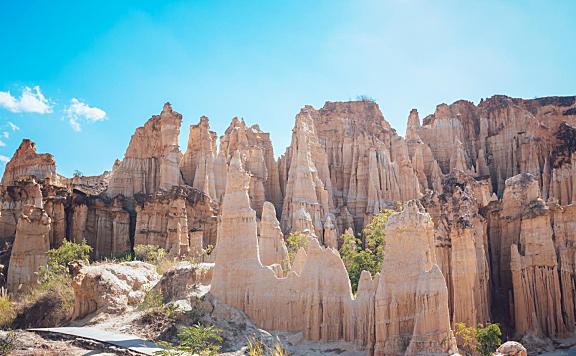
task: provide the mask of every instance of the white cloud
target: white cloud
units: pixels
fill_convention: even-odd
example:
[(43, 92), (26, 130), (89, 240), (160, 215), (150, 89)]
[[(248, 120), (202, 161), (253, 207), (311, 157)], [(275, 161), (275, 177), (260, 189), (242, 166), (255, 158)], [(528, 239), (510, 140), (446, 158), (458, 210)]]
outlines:
[(7, 131), (3, 131), (2, 134), (3, 137), (7, 139), (10, 137), (10, 133)]
[(0, 155), (0, 162), (6, 163), (11, 160), (10, 159), (10, 158), (4, 155)]
[(74, 131), (81, 132), (81, 127), (80, 122), (83, 120), (91, 123), (106, 120), (106, 112), (101, 109), (96, 107), (92, 107), (85, 103), (80, 101), (76, 98), (73, 98), (70, 103), (70, 105), (66, 107), (64, 111)]
[(51, 104), (42, 93), (39, 86), (34, 86), (33, 88), (25, 87), (22, 92), (20, 98), (17, 98), (11, 95), (10, 91), (4, 92), (0, 91), (0, 106), (12, 112), (17, 113), (23, 112), (44, 114), (51, 113), (53, 108)]
[(0, 140), (0, 147), (5, 147), (6, 145), (6, 143)]
[(13, 131), (17, 131), (21, 129), (13, 123), (9, 121), (8, 124), (8, 125), (12, 130)]

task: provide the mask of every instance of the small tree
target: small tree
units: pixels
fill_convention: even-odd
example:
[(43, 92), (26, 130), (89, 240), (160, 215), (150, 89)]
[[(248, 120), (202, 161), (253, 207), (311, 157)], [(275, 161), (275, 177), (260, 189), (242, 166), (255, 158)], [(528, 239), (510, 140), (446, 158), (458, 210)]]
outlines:
[(301, 247), (306, 249), (308, 247), (309, 239), (308, 235), (303, 232), (292, 232), (287, 236), (286, 241), (286, 245), (288, 252), (288, 256), (291, 264), (292, 264), (296, 255), (298, 251)]
[(342, 245), (340, 249), (340, 255), (347, 269), (351, 283), (353, 291), (357, 291), (359, 281), (362, 270), (368, 271), (373, 276), (381, 270), (384, 258), (383, 254), (385, 243), (385, 239), (384, 228), (388, 218), (394, 211), (390, 210), (385, 210), (375, 215), (363, 231), (365, 239), (362, 247), (362, 241), (358, 239), (350, 233), (347, 232), (342, 235)]
[(492, 354), (502, 342), (500, 338), (502, 334), (498, 324), (490, 324), (490, 323), (484, 327), (478, 329), (476, 334), (477, 342), (477, 351), (483, 356), (488, 356)]
[(92, 249), (84, 239), (80, 244), (65, 240), (64, 240), (61, 246), (55, 249), (50, 249), (47, 253), (48, 257), (48, 261), (47, 265), (40, 268), (38, 274), (38, 279), (41, 284), (49, 284), (54, 281), (56, 283), (63, 278), (67, 278), (67, 267), (68, 263), (76, 260), (89, 261), (89, 255)]
[(82, 172), (78, 170), (74, 170), (73, 175), (73, 177), (79, 177), (83, 175), (83, 173)]

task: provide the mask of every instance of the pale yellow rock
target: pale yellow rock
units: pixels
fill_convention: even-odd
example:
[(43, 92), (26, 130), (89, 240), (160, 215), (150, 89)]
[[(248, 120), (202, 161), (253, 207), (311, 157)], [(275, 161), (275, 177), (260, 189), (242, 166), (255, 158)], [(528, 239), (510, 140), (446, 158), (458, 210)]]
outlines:
[(276, 212), (273, 204), (269, 202), (264, 202), (262, 215), (262, 219), (259, 223), (259, 231), (258, 240), (260, 261), (264, 265), (268, 265), (277, 264), (282, 265), (287, 262), (289, 267), (288, 255), (288, 251), (284, 242), (284, 238), (278, 221), (276, 217)]
[(41, 266), (45, 266), (48, 261), (48, 257), (47, 252), (50, 247), (49, 235), (51, 222), (50, 218), (42, 208), (28, 206), (22, 213), (18, 221), (16, 232), (16, 237), (12, 248), (7, 279), (7, 290), (12, 293), (23, 292), (31, 288), (36, 283), (37, 277), (36, 273)]
[(11, 159), (6, 165), (1, 184), (5, 186), (13, 185), (16, 180), (20, 177), (29, 176), (35, 177), (37, 181), (42, 181), (46, 179), (58, 180), (56, 172), (56, 164), (52, 155), (47, 153), (39, 154), (36, 151), (35, 143), (28, 139), (24, 139), (16, 151)]
[(122, 194), (127, 197), (131, 197), (137, 193), (151, 194), (161, 190), (168, 190), (181, 183), (181, 175), (179, 166), (180, 154), (178, 143), (178, 138), (182, 117), (179, 113), (173, 111), (170, 104), (166, 103), (160, 115), (156, 115), (149, 119), (144, 126), (137, 129), (131, 139), (123, 160), (112, 170), (108, 189), (105, 193), (112, 197)]

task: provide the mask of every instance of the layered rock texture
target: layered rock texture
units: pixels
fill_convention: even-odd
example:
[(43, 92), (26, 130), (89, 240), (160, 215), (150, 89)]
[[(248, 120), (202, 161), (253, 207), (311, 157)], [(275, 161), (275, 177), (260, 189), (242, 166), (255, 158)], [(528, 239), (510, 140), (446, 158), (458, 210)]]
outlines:
[[(327, 102), (320, 110), (307, 105), (296, 115), (290, 147), (276, 161), (270, 134), (235, 117), (220, 138), (210, 127), (206, 116), (190, 127), (186, 152), (179, 152), (178, 139), (182, 118), (168, 103), (133, 134), (123, 159), (115, 162), (110, 171), (97, 176), (65, 178), (57, 173), (54, 156), (38, 153), (34, 143), (25, 139), (6, 166), (0, 187), (0, 263), (7, 267), (8, 287), (13, 292), (34, 283), (35, 271), (46, 262), (46, 251), (68, 240), (89, 243), (94, 259), (130, 254), (136, 244), (155, 245), (166, 249), (171, 257), (198, 256), (210, 245), (217, 247), (208, 260), (216, 259), (212, 288), (215, 298), (245, 311), (262, 328), (303, 332), (306, 337), (315, 340), (354, 340), (359, 347), (376, 354), (440, 354), (456, 351), (449, 326), (456, 321), (471, 325), (496, 321), (517, 337), (553, 338), (572, 335), (576, 321), (576, 207), (576, 97), (550, 97), (527, 100), (495, 95), (476, 104), (466, 101), (438, 105), (436, 111), (421, 121), (417, 110), (410, 111), (405, 137), (398, 136), (373, 101)], [(390, 217), (386, 231), (385, 263), (380, 274), (361, 273), (357, 294), (353, 297), (346, 271), (337, 251), (344, 230), (362, 238), (362, 229), (381, 209), (404, 206), (402, 212)], [(289, 264), (284, 237), (295, 231), (305, 231), (311, 240), (307, 249), (300, 250)], [(92, 312), (94, 296), (87, 296), (77, 316)]]
[(307, 338), (320, 341), (341, 340), (353, 341), (379, 355), (392, 354), (444, 354), (457, 349), (450, 328), (450, 317), (448, 307), (448, 291), (442, 274), (435, 260), (432, 220), (417, 201), (411, 201), (402, 213), (392, 216), (385, 230), (390, 236), (390, 247), (386, 252), (384, 267), (377, 281), (372, 281), (370, 276), (364, 276), (357, 298), (353, 297), (349, 279), (344, 264), (335, 250), (322, 247), (315, 238), (311, 238), (308, 250), (299, 252), (302, 266), (284, 277), (262, 263), (259, 248), (256, 213), (250, 206), (249, 191), (250, 176), (243, 169), (239, 151), (230, 163), (219, 228), (214, 272), (211, 291), (217, 299), (242, 310), (263, 328), (275, 330), (302, 331)]

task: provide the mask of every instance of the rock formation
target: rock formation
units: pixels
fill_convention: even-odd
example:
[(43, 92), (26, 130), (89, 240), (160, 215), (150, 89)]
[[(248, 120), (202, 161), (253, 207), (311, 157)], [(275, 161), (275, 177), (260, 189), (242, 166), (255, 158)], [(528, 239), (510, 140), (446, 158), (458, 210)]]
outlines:
[(82, 318), (98, 311), (104, 314), (118, 314), (125, 311), (129, 306), (136, 306), (143, 302), (147, 290), (149, 290), (157, 283), (160, 278), (156, 271), (156, 266), (138, 261), (130, 261), (117, 264), (109, 263), (89, 266), (77, 265), (70, 266), (74, 276), (72, 286), (74, 290), (75, 301), (73, 319)]
[(324, 234), (324, 227), (328, 214), (332, 214), (329, 224), (336, 223), (337, 236), (350, 226), (357, 232), (370, 220), (371, 216), (384, 208), (391, 207), (395, 201), (403, 201), (420, 197), (421, 191), (419, 176), (413, 165), (406, 143), (385, 120), (376, 104), (370, 101), (336, 103), (328, 102), (319, 111), (309, 106), (304, 107), (297, 116), (291, 145), (279, 162), (281, 182), (283, 186), (284, 200), (282, 219), (282, 227), (285, 232), (292, 231), (296, 214), (302, 207), (311, 215), (317, 236), (326, 244), (327, 238)]
[(190, 126), (188, 145), (180, 164), (182, 175), (185, 183), (205, 193), (214, 199), (218, 197), (220, 192), (216, 188), (223, 184), (216, 184), (221, 178), (216, 176), (215, 167), (215, 162), (217, 154), (217, 149), (216, 144), (217, 136), (215, 132), (209, 130), (209, 121), (207, 117), (202, 116), (198, 124)]
[(166, 103), (160, 115), (152, 116), (143, 127), (138, 128), (132, 137), (126, 151), (124, 159), (113, 168), (107, 193), (111, 197), (121, 194), (127, 197), (131, 197), (136, 193), (152, 194), (159, 190), (168, 190), (181, 183), (181, 175), (179, 167), (180, 154), (178, 143), (178, 138), (182, 117), (179, 113), (173, 111), (170, 104)]
[[(352, 297), (350, 282), (343, 263), (335, 250), (322, 247), (315, 238), (311, 238), (308, 250), (299, 252), (303, 265), (288, 273), (287, 277), (278, 276), (271, 267), (263, 266), (260, 260), (256, 213), (251, 207), (248, 193), (250, 177), (243, 169), (239, 151), (230, 162), (218, 233), (215, 265), (211, 291), (218, 300), (242, 310), (261, 327), (272, 330), (303, 331), (305, 337), (314, 340), (352, 340), (379, 355), (390, 353), (444, 353), (457, 350), (450, 328), (447, 290), (442, 273), (435, 263), (432, 221), (417, 202), (410, 202), (403, 213), (394, 215), (386, 229), (392, 243), (377, 284), (364, 274), (358, 301)], [(397, 307), (389, 310), (391, 300)]]
[(468, 325), (476, 325), (490, 321), (490, 271), (488, 261), (488, 240), (486, 219), (481, 215), (481, 209), (490, 202), (490, 183), (486, 181), (479, 181), (460, 171), (454, 171), (443, 179), (441, 192), (429, 191), (422, 199), (422, 203), (433, 219), (437, 261), (445, 277), (448, 286), (451, 315), (452, 322), (462, 322)]
[(564, 204), (571, 203), (572, 179), (569, 173), (572, 168), (571, 154), (576, 148), (573, 142), (574, 132), (573, 126), (576, 121), (576, 97), (550, 97), (528, 100), (511, 98), (504, 96), (494, 96), (480, 102), (478, 106), (468, 101), (461, 100), (449, 105), (444, 104), (438, 105), (434, 114), (425, 118), (422, 126), (412, 129), (431, 149), (443, 172), (447, 173), (457, 165), (460, 170), (464, 169), (474, 170), (478, 176), (490, 176), (493, 191), (500, 195), (504, 192), (506, 179), (521, 173), (531, 173), (536, 177), (545, 198), (552, 196), (560, 200)]
[(36, 151), (35, 143), (28, 139), (24, 139), (11, 159), (6, 165), (1, 184), (4, 186), (11, 186), (20, 177), (27, 176), (31, 176), (35, 177), (37, 181), (42, 181), (46, 178), (55, 180), (57, 179), (56, 168), (56, 164), (52, 155), (47, 153), (39, 154)]
[(258, 238), (259, 254), (261, 263), (265, 266), (274, 264), (285, 265), (288, 261), (288, 253), (276, 214), (274, 206), (269, 202), (264, 202), (262, 215), (262, 219), (259, 223), (259, 230)]
[(41, 266), (46, 266), (48, 259), (47, 252), (50, 247), (49, 233), (50, 229), (50, 219), (44, 210), (41, 208), (29, 206), (22, 214), (18, 220), (16, 231), (16, 236), (12, 250), (8, 272), (7, 281), (7, 290), (13, 293), (29, 289), (37, 281), (36, 273)]

